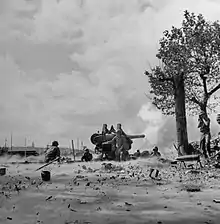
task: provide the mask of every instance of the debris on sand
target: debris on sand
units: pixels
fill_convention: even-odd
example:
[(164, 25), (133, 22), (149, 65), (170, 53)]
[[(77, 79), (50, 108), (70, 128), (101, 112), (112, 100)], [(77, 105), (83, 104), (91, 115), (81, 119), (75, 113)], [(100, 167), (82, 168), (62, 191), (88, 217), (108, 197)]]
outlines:
[(183, 190), (184, 190), (188, 192), (200, 192), (201, 190), (201, 188), (197, 185), (191, 184), (187, 184), (189, 185), (185, 185), (183, 188)]
[(51, 197), (53, 196), (50, 196), (45, 199), (47, 201), (53, 198)]
[(103, 209), (100, 207), (99, 207), (95, 210), (100, 211)]
[(220, 203), (220, 202), (219, 198), (217, 201), (217, 199), (213, 199), (213, 202), (218, 203)]
[(86, 177), (82, 175), (78, 175), (77, 174), (76, 178), (82, 179)]
[(125, 201), (125, 205), (130, 206), (133, 204), (126, 202)]
[[(207, 201), (203, 201), (203, 197), (199, 197), (202, 201), (198, 202), (196, 192), (203, 191), (199, 194), (206, 195), (213, 191), (211, 189), (218, 191), (220, 174), (217, 169), (207, 169), (205, 168), (200, 170), (183, 168), (175, 169), (170, 165), (169, 167), (165, 166), (161, 170), (161, 174), (162, 180), (151, 180), (148, 175), (149, 171), (148, 160), (136, 160), (136, 162), (124, 162), (120, 163), (112, 162), (100, 163), (75, 164), (71, 168), (68, 163), (60, 168), (59, 173), (54, 176), (55, 182), (48, 184), (42, 181), (40, 177), (32, 176), (32, 173), (25, 171), (24, 174), (11, 177), (7, 176), (1, 177), (0, 184), (0, 191), (4, 186), (6, 188), (4, 194), (0, 195), (5, 202), (5, 193), (10, 193), (11, 198), (16, 197), (16, 200), (7, 200), (7, 203), (17, 203), (17, 197), (21, 202), (23, 199), (23, 195), (29, 195), (29, 190), (34, 193), (37, 187), (42, 184), (42, 188), (33, 195), (37, 200), (32, 203), (39, 203), (38, 209), (33, 211), (38, 223), (43, 223), (45, 216), (44, 207), (52, 209), (59, 207), (59, 213), (53, 215), (62, 220), (56, 221), (63, 224), (65, 220), (63, 214), (69, 214), (69, 219), (75, 219), (64, 223), (86, 223), (84, 220), (75, 221), (86, 210), (90, 210), (91, 219), (98, 215), (104, 217), (103, 223), (114, 223), (106, 219), (106, 211), (110, 211), (115, 217), (115, 209), (124, 213), (124, 217), (129, 218), (128, 214), (134, 214), (138, 211), (146, 211), (146, 205), (155, 209), (154, 201), (162, 200), (160, 208), (164, 213), (159, 216), (155, 223), (164, 223), (163, 219), (163, 215), (173, 211), (173, 208), (181, 211), (183, 207), (188, 209), (188, 202), (198, 207), (199, 216), (203, 211), (205, 206), (212, 201), (212, 206), (217, 208), (220, 203), (220, 198), (204, 197)], [(0, 214), (0, 223), (9, 222), (15, 222), (21, 211), (21, 203), (12, 208), (12, 204), (9, 208), (11, 213)], [(16, 195), (15, 183), (20, 193), (20, 195)], [(166, 198), (167, 198), (174, 203), (168, 205)], [(23, 186), (27, 186), (26, 192), (21, 192), (24, 190)], [(118, 223), (124, 223), (124, 221), (118, 220)], [(181, 178), (182, 183), (179, 183), (179, 178)], [(183, 196), (189, 194), (187, 198)], [(119, 202), (120, 207), (116, 206)], [(180, 192), (180, 189), (186, 192)], [(69, 174), (64, 176), (63, 173)], [(185, 205), (181, 204), (186, 201)], [(210, 208), (208, 212), (212, 212)], [(207, 187), (210, 190), (206, 191)], [(96, 169), (98, 172), (94, 173)]]
[(82, 165), (82, 168), (85, 170), (87, 170), (87, 167), (84, 165)]
[(100, 169), (93, 169), (90, 167), (85, 166), (87, 165), (82, 165), (82, 169), (88, 172), (92, 172), (90, 173), (98, 171)]
[(84, 201), (80, 199), (77, 199), (77, 201), (81, 204), (87, 204), (87, 201)]
[(112, 171), (110, 172), (115, 171), (121, 171), (123, 174), (125, 172), (124, 168), (122, 166), (118, 166), (114, 165), (111, 163), (102, 163), (102, 168), (103, 166), (104, 170), (108, 171)]
[(34, 180), (30, 183), (33, 185), (37, 184), (36, 183), (36, 180)]
[(102, 165), (105, 170), (109, 170), (113, 168), (113, 165), (110, 163), (102, 163)]
[(90, 186), (91, 182), (87, 182), (89, 183), (86, 183), (86, 186)]
[(220, 164), (218, 163), (217, 163), (213, 165), (216, 169), (219, 169), (220, 168)]
[(69, 207), (70, 211), (77, 212), (75, 209), (71, 208), (70, 204), (68, 204), (68, 209)]
[(70, 207), (70, 211), (77, 212), (77, 211), (71, 208)]
[(201, 174), (202, 172), (203, 171), (199, 170), (189, 169), (191, 170), (187, 170), (185, 174), (190, 174), (188, 173), (195, 174)]

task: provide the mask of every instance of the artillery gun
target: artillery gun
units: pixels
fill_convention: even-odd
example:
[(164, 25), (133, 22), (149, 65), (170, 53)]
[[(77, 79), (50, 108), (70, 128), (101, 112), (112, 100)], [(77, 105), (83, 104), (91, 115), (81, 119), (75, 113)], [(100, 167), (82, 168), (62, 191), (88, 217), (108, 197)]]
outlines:
[[(113, 151), (112, 150), (112, 144), (105, 144), (105, 142), (111, 141), (116, 135), (116, 133), (114, 132), (112, 133), (95, 133), (92, 135), (90, 139), (93, 145), (94, 143), (95, 147), (95, 153), (100, 154), (104, 154), (107, 159), (109, 160), (113, 160), (115, 159), (115, 155)], [(145, 136), (144, 134), (138, 135), (128, 135), (124, 133), (124, 136), (126, 140), (127, 146), (126, 145), (127, 150), (130, 150), (133, 142), (132, 139), (144, 138)]]

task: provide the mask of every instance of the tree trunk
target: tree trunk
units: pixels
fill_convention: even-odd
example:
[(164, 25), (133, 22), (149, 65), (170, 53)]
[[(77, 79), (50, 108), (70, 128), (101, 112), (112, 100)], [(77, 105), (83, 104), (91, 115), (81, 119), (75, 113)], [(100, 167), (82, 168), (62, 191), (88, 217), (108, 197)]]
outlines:
[[(201, 104), (200, 108), (200, 112), (203, 112), (204, 113), (206, 117), (210, 119), (207, 113), (207, 98), (204, 97), (203, 103)], [(210, 127), (210, 122), (209, 124), (209, 129)]]
[(188, 143), (187, 126), (186, 116), (185, 101), (185, 95), (184, 82), (183, 73), (180, 74), (174, 77), (175, 87), (175, 106), (176, 124), (177, 138), (178, 148), (180, 155), (185, 155), (190, 154), (188, 147)]

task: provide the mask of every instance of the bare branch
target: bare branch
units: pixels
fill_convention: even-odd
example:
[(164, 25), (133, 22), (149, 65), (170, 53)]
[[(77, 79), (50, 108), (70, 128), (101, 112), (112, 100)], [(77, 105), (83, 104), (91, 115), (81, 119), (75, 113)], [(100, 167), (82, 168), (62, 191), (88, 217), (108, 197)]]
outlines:
[[(148, 66), (149, 66), (152, 72), (153, 68), (150, 63), (151, 62), (147, 61)], [(145, 70), (145, 76), (146, 74), (147, 70), (146, 72)]]
[(218, 90), (220, 89), (220, 83), (212, 89), (208, 94), (209, 97)]
[(201, 107), (201, 102), (198, 101), (194, 95), (191, 99), (191, 101), (197, 104)]
[(202, 80), (203, 84), (204, 92), (207, 97), (208, 94), (207, 85), (206, 81), (206, 77), (204, 76), (203, 75)]
[(152, 98), (148, 95), (145, 93), (144, 93), (146, 97), (150, 100), (152, 100)]
[[(201, 80), (202, 78), (203, 87), (205, 95), (206, 96), (208, 96), (207, 84), (206, 79), (207, 81), (207, 76), (210, 72), (210, 66), (208, 65), (205, 66), (205, 71), (204, 71), (200, 74)], [(207, 64), (208, 57), (206, 55), (205, 58), (206, 56), (205, 63)], [(206, 52), (203, 53), (206, 54)]]

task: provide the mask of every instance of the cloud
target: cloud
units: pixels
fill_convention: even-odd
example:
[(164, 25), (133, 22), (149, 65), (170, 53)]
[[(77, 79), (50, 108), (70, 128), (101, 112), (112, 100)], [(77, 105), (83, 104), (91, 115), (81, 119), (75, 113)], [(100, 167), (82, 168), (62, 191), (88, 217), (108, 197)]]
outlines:
[[(26, 135), (36, 141), (37, 145), (44, 145), (57, 138), (63, 145), (68, 145), (70, 140), (79, 137), (88, 145), (91, 134), (101, 128), (102, 123), (115, 124), (120, 121), (128, 133), (146, 133), (152, 144), (164, 145), (175, 137), (175, 124), (173, 119), (163, 117), (160, 112), (151, 107), (144, 93), (150, 91), (147, 79), (143, 74), (144, 70), (158, 63), (155, 57), (159, 39), (165, 29), (170, 29), (172, 25), (179, 26), (183, 16), (183, 10), (188, 9), (197, 13), (201, 11), (209, 20), (218, 19), (219, 13), (219, 2), (204, 0), (199, 1), (161, 0), (131, 0), (127, 1), (121, 0), (78, 0), (44, 0), (40, 1), (10, 0), (0, 2), (0, 31), (5, 34), (0, 37), (0, 84), (1, 88), (0, 107), (2, 114), (0, 121), (1, 128), (0, 137), (1, 141), (13, 130), (15, 140), (15, 144), (22, 144)], [(134, 148), (139, 147), (145, 143), (141, 140), (135, 140)], [(190, 121), (190, 125), (195, 123)]]

